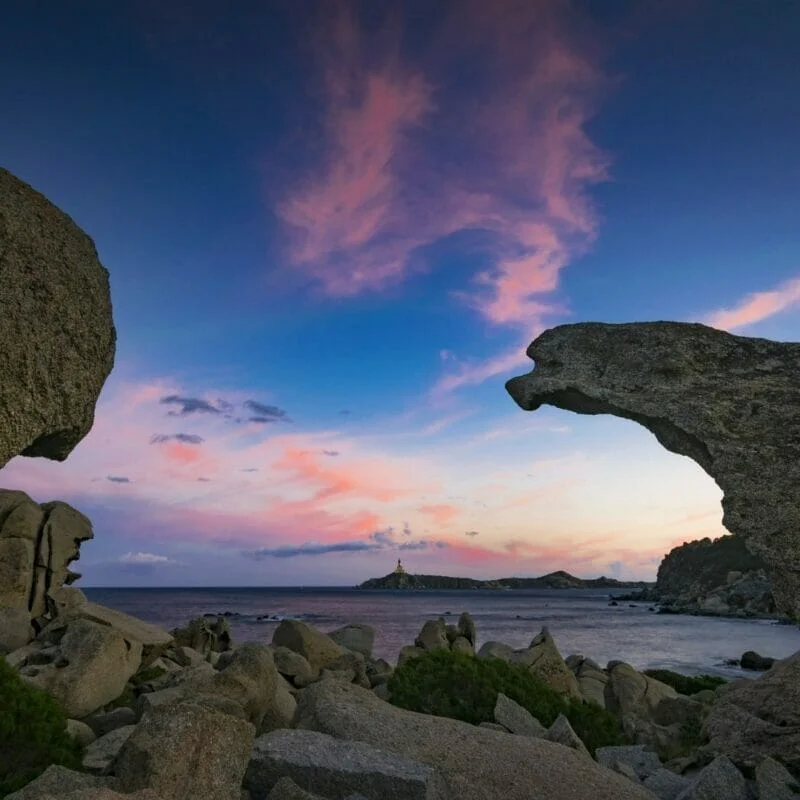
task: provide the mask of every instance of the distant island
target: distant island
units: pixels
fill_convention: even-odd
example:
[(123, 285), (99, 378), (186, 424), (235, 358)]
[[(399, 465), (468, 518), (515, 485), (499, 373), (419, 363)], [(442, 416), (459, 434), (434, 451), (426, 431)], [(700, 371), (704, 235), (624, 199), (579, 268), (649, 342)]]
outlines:
[(399, 560), (394, 571), (382, 577), (369, 579), (355, 588), (362, 589), (459, 590), (464, 589), (487, 590), (552, 589), (650, 589), (655, 584), (643, 581), (621, 581), (603, 576), (593, 579), (582, 579), (561, 570), (538, 577), (526, 578), (517, 577), (501, 578), (493, 580), (482, 580), (470, 578), (433, 575), (419, 575), (407, 573)]

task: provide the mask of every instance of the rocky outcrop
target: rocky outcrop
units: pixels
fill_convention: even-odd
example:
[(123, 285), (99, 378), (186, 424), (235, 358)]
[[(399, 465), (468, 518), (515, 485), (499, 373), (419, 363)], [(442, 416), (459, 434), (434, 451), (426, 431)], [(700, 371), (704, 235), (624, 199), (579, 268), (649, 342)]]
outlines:
[(749, 552), (743, 537), (728, 535), (713, 540), (706, 538), (686, 543), (670, 551), (661, 562), (653, 597), (658, 599), (662, 611), (704, 615), (748, 618), (773, 618), (777, 612), (769, 580), (765, 572), (766, 566), (762, 558)]
[(34, 189), (0, 167), (0, 307), (0, 422), (0, 468), (16, 455), (35, 456), (62, 461), (92, 428), (96, 401), (114, 362), (116, 335), (113, 323), (108, 272), (99, 262), (93, 241), (65, 214)]
[(189, 797), (198, 800), (240, 800), (240, 789), (250, 756), (255, 732), (250, 722), (192, 703), (180, 703), (164, 706), (147, 714), (124, 744), (115, 763), (115, 771), (121, 791), (130, 792), (151, 787), (164, 800), (184, 800)]
[(436, 770), (420, 762), (390, 753), (363, 742), (339, 740), (327, 734), (306, 730), (279, 730), (256, 739), (243, 786), (250, 791), (251, 797), (265, 797), (282, 777), (288, 776), (301, 788), (314, 791), (326, 797), (348, 797), (356, 794), (389, 800), (448, 800), (443, 781)]
[(800, 651), (786, 659), (776, 662), (772, 668), (755, 680), (741, 680), (724, 687), (705, 722), (705, 728), (710, 740), (709, 749), (712, 753), (728, 755), (739, 767), (753, 768), (766, 756), (778, 759), (800, 778)]
[[(70, 717), (80, 719), (115, 699), (121, 694), (128, 680), (138, 669), (141, 658), (141, 644), (129, 644), (120, 633), (109, 627), (86, 620), (75, 620), (62, 630), (53, 632), (54, 637), (60, 637), (57, 642), (49, 638), (36, 654), (35, 662), (21, 667), (20, 671), (26, 682), (48, 692), (58, 699)], [(50, 632), (46, 630), (43, 635), (48, 636)]]
[(537, 366), (530, 374), (509, 380), (505, 387), (520, 407), (530, 411), (546, 404), (583, 414), (611, 414), (638, 422), (650, 430), (667, 450), (693, 458), (717, 483), (723, 491), (723, 522), (728, 530), (746, 539), (750, 551), (764, 559), (778, 611), (800, 621), (800, 395), (800, 345), (736, 336), (698, 324), (655, 322), (622, 324), (587, 323), (561, 326), (545, 331), (526, 350)]
[(227, 618), (219, 616), (214, 619), (203, 617), (193, 618), (185, 627), (173, 629), (171, 633), (177, 646), (189, 647), (205, 656), (212, 652), (225, 652), (231, 648), (232, 642)]
[(322, 681), (301, 692), (295, 722), (298, 728), (326, 733), (339, 739), (365, 743), (398, 756), (425, 764), (442, 773), (450, 796), (465, 800), (494, 800), (501, 797), (505, 800), (582, 800), (589, 796), (596, 800), (652, 800), (652, 795), (623, 777), (605, 769), (583, 754), (540, 738), (517, 736), (472, 725), (455, 720), (421, 714), (394, 707), (376, 697), (371, 691), (338, 681)]
[(343, 653), (342, 648), (332, 640), (329, 636), (298, 620), (283, 620), (277, 627), (273, 634), (272, 645), (279, 647), (285, 647), (303, 656), (310, 666), (313, 674), (317, 676), (323, 668), (340, 657)]
[(63, 584), (69, 585), (79, 576), (69, 570), (69, 565), (79, 557), (80, 543), (93, 538), (92, 525), (88, 518), (67, 504), (59, 501), (38, 504), (22, 491), (0, 490), (0, 607), (24, 608), (34, 620), (45, 615), (53, 616), (56, 612), (56, 594)]

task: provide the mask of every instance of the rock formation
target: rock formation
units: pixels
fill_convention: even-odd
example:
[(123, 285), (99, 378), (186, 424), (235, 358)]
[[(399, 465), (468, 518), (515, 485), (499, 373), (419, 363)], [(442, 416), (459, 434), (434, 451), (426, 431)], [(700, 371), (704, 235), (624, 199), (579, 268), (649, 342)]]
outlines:
[(717, 483), (723, 491), (723, 522), (728, 530), (745, 538), (751, 551), (765, 559), (778, 611), (800, 621), (800, 497), (800, 344), (736, 336), (699, 324), (654, 322), (623, 324), (586, 323), (560, 326), (544, 332), (529, 347), (526, 354), (537, 363), (532, 373), (509, 380), (506, 387), (513, 399), (525, 410), (535, 410), (544, 404), (584, 414), (606, 413), (636, 421), (650, 430), (667, 450), (693, 458)]
[[(79, 576), (68, 569), (69, 565), (79, 557), (79, 544), (93, 537), (91, 521), (64, 502), (37, 504), (26, 494), (20, 491), (0, 490), (0, 608), (24, 609), (29, 620), (56, 613), (56, 605), (61, 599), (62, 585), (71, 583)], [(5, 648), (0, 640), (0, 654)]]
[(662, 611), (718, 616), (771, 618), (776, 615), (775, 604), (763, 559), (749, 552), (743, 538), (729, 535), (712, 540), (708, 538), (686, 543), (671, 550), (659, 565), (657, 582), (651, 596), (659, 601)]
[(63, 460), (91, 429), (96, 401), (114, 362), (116, 335), (112, 317), (108, 272), (99, 262), (93, 241), (66, 215), (35, 190), (0, 167), (0, 375), (0, 468), (17, 454)]

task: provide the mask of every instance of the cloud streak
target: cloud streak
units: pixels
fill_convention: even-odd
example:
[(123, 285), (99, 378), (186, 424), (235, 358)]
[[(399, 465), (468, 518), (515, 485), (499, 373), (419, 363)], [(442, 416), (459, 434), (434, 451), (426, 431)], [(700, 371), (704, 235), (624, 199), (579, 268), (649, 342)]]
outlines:
[(773, 289), (750, 294), (731, 307), (719, 309), (708, 314), (703, 321), (710, 326), (723, 330), (733, 330), (757, 323), (782, 312), (800, 306), (800, 278), (794, 278), (781, 284)]

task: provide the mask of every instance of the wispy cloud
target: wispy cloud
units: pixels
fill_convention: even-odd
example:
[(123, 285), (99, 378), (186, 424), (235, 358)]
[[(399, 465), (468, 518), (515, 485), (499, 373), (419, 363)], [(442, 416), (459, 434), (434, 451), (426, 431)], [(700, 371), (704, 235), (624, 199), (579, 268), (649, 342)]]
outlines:
[(731, 307), (719, 309), (708, 314), (703, 321), (710, 326), (724, 330), (732, 330), (754, 324), (787, 310), (800, 306), (800, 278), (794, 278), (783, 283), (773, 289), (750, 294)]
[(150, 439), (150, 444), (162, 444), (167, 442), (174, 441), (184, 444), (188, 444), (197, 445), (201, 444), (205, 441), (203, 437), (193, 434), (178, 433), (176, 434), (155, 434)]
[(274, 405), (266, 404), (251, 400), (246, 400), (243, 405), (245, 409), (253, 414), (249, 417), (249, 421), (257, 423), (284, 422), (290, 422), (287, 411)]
[(224, 409), (216, 406), (201, 398), (193, 397), (184, 397), (174, 394), (165, 396), (160, 399), (161, 404), (178, 407), (168, 412), (169, 415), (178, 416), (186, 416), (194, 414), (217, 414), (221, 413)]
[[(585, 128), (610, 83), (591, 48), (573, 34), (573, 13), (567, 3), (499, 1), (491, 4), (466, 0), (433, 38), (432, 51), (411, 61), (400, 55), (399, 28), (388, 27), (378, 36), (367, 34), (353, 14), (344, 12), (328, 24), (319, 52), (327, 110), (324, 128), (327, 146), (321, 162), (288, 191), (277, 212), (292, 233), (289, 260), (331, 295), (345, 296), (383, 288), (402, 279), (422, 265), (418, 250), (459, 232), (480, 231), (484, 234), (467, 245), (482, 255), (486, 265), (459, 296), (492, 323), (523, 329), (526, 339), (566, 309), (554, 296), (562, 269), (587, 251), (596, 236), (598, 221), (588, 191), (591, 186), (608, 178), (608, 158), (588, 137)], [(438, 391), (451, 391), (512, 370), (524, 362), (524, 346), (481, 363), (463, 364), (437, 384)], [(469, 61), (481, 67), (467, 94), (453, 82), (454, 66)], [(452, 352), (441, 350), (441, 361), (453, 363)]]
[(131, 483), (131, 478), (124, 476), (115, 476), (110, 475), (106, 478), (110, 482), (120, 484), (126, 484)]
[(171, 559), (165, 556), (146, 552), (129, 552), (119, 557), (118, 562), (122, 564), (157, 565), (164, 565), (174, 563)]

